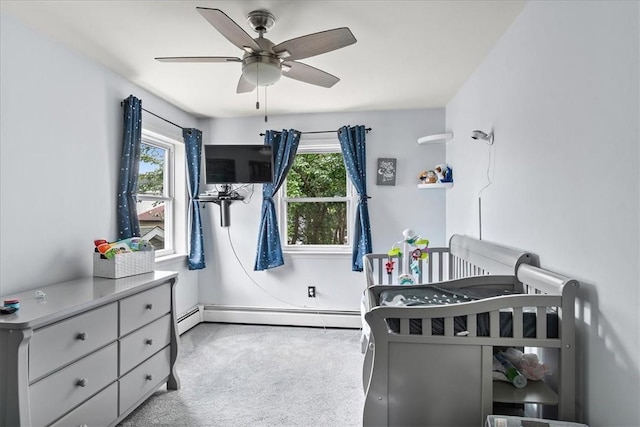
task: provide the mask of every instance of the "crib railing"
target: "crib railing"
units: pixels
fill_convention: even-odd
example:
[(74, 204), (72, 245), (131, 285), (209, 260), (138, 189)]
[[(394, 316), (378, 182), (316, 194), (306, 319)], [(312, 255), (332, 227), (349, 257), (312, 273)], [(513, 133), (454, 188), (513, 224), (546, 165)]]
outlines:
[[(402, 255), (398, 255), (390, 256), (386, 254), (368, 254), (364, 256), (364, 264), (365, 276), (367, 280), (367, 287), (382, 284), (390, 285), (397, 284), (397, 279), (399, 275), (410, 272), (404, 272), (404, 259)], [(419, 271), (417, 275), (417, 281), (424, 284), (429, 283), (438, 282), (450, 279), (449, 267), (450, 263), (449, 249), (445, 247), (427, 248), (428, 255), (428, 259), (421, 259), (417, 260)], [(385, 265), (391, 261), (394, 263), (393, 271), (388, 274)]]

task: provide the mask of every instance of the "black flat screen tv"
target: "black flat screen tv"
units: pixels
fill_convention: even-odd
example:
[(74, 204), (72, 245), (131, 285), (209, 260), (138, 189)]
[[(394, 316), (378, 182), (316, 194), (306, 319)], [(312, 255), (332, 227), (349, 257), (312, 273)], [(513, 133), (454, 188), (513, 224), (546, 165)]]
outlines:
[(205, 163), (205, 184), (224, 184), (267, 183), (273, 182), (273, 154), (271, 145), (204, 145)]

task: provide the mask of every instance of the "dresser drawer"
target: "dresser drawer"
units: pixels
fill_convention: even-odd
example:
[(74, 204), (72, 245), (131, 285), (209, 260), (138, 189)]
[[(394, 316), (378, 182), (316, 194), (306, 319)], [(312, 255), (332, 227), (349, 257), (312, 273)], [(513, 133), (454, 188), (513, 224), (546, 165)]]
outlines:
[(114, 343), (74, 363), (34, 384), (29, 387), (29, 393), (31, 401), (31, 420), (34, 427), (48, 424), (87, 399), (117, 379), (117, 343)]
[(124, 413), (141, 399), (146, 394), (158, 388), (163, 381), (165, 381), (169, 374), (170, 364), (170, 349), (168, 346), (123, 377), (119, 381), (119, 402), (120, 414)]
[(117, 394), (118, 388), (115, 382), (106, 389), (102, 391), (88, 401), (65, 416), (52, 425), (52, 427), (87, 426), (109, 426), (118, 416), (117, 410), (118, 398)]
[(170, 282), (157, 287), (126, 298), (120, 301), (120, 336), (123, 336), (140, 327), (156, 319), (169, 312), (171, 308), (171, 287)]
[(167, 314), (161, 318), (121, 339), (119, 348), (120, 358), (120, 375), (124, 374), (170, 343), (171, 314)]
[(81, 314), (35, 331), (30, 341), (29, 350), (29, 378), (31, 382), (103, 346), (117, 338), (117, 303), (110, 304)]

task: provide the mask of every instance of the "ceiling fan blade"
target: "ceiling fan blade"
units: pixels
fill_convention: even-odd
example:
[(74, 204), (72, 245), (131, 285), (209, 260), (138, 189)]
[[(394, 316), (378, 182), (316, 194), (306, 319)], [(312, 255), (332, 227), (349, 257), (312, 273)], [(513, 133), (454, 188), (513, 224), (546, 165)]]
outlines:
[(245, 93), (252, 92), (256, 87), (256, 86), (247, 81), (241, 74), (237, 87), (237, 93)]
[(281, 58), (287, 60), (296, 60), (310, 57), (345, 47), (355, 43), (357, 41), (347, 26), (321, 32), (315, 33), (285, 41), (273, 47), (273, 51)]
[(341, 80), (337, 77), (318, 69), (300, 62), (287, 61), (282, 63), (282, 75), (290, 78), (322, 87), (329, 88)]
[(237, 47), (244, 50), (250, 50), (254, 52), (262, 51), (260, 47), (249, 34), (244, 31), (239, 25), (220, 10), (207, 8), (197, 7), (198, 12), (215, 28), (226, 38)]
[(196, 63), (204, 63), (227, 62), (241, 62), (241, 59), (236, 57), (221, 57), (199, 56), (190, 56), (188, 57), (156, 57), (155, 59), (161, 62), (173, 62)]

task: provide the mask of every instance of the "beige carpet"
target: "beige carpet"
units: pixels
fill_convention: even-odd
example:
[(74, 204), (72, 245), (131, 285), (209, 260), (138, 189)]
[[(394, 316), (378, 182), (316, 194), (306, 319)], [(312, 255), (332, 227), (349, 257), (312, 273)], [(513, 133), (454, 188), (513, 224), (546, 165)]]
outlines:
[(364, 398), (361, 382), (362, 355), (359, 342), (360, 334), (359, 330), (203, 323), (182, 335), (180, 339), (181, 346), (177, 369), (182, 388), (177, 391), (160, 390), (122, 422), (121, 426), (325, 426), (360, 426)]

